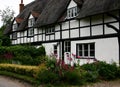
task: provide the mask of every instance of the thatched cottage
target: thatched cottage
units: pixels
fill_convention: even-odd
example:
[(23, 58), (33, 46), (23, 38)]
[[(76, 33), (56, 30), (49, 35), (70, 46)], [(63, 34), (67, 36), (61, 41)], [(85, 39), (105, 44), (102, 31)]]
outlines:
[[(24, 6), (23, 1), (24, 0), (21, 0), (20, 8), (20, 12), (17, 17), (15, 17), (13, 21), (7, 27), (4, 32), (4, 34), (9, 35), (13, 45), (22, 44), (29, 44), (33, 45), (37, 47), (43, 45), (46, 49), (47, 55), (56, 54), (58, 59), (59, 58), (63, 59), (66, 63), (71, 63), (68, 61), (74, 60), (74, 62), (78, 60), (80, 60), (80, 64), (97, 61), (98, 60), (105, 61), (109, 63), (115, 62), (120, 65), (120, 0), (35, 0), (32, 2)], [(71, 60), (67, 60), (70, 56)]]

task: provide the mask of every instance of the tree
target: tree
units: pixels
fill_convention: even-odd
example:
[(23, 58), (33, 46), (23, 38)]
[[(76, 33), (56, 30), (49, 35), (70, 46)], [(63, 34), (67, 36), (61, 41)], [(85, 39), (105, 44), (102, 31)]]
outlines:
[(0, 11), (1, 20), (3, 23), (3, 25), (6, 25), (10, 23), (14, 16), (15, 12), (8, 7), (5, 8), (7, 9), (1, 10)]
[(0, 29), (0, 46), (10, 46), (11, 45), (11, 41), (9, 37), (3, 34), (3, 32), (6, 27), (4, 26), (3, 25)]

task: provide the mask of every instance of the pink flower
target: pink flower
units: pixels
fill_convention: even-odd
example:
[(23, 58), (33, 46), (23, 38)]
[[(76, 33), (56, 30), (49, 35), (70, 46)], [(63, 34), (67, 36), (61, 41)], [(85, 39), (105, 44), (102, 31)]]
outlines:
[(78, 56), (76, 57), (79, 59), (82, 57)]
[(75, 57), (76, 57), (76, 55), (72, 53), (72, 56)]
[(72, 61), (72, 58), (66, 58), (70, 61)]

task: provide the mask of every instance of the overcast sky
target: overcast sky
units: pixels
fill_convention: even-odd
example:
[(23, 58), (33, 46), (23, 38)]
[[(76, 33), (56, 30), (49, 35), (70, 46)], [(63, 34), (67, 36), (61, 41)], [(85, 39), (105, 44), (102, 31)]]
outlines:
[[(10, 8), (11, 9), (15, 11), (15, 17), (19, 12), (19, 5), (21, 1), (22, 0), (0, 0), (0, 10), (2, 10), (9, 6)], [(23, 2), (25, 5), (35, 0), (23, 0)], [(1, 16), (0, 18), (0, 27), (1, 25)]]

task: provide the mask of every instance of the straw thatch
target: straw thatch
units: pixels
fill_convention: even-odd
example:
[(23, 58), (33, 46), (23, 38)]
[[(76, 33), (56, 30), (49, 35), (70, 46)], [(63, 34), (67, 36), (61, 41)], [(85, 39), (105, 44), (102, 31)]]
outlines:
[(77, 18), (83, 18), (84, 17), (93, 15), (102, 13), (111, 11), (115, 10), (120, 9), (120, 0), (85, 0), (83, 5)]
[(67, 5), (68, 7), (69, 3), (71, 0), (50, 0), (47, 4), (43, 11), (39, 17), (34, 27), (39, 27), (45, 25), (54, 23), (58, 21), (59, 19), (64, 13), (67, 9)]
[[(52, 24), (60, 21), (65, 20), (65, 19), (67, 8), (71, 0), (36, 0), (32, 2), (24, 7), (23, 11), (15, 18), (18, 23), (20, 23), (18, 30), (18, 31), (28, 29), (27, 27), (28, 23), (29, 16), (32, 14), (36, 19), (37, 16), (37, 19), (35, 25), (32, 27), (40, 27), (46, 25)], [(89, 16), (98, 14), (111, 11), (115, 10), (120, 9), (120, 0), (74, 0), (77, 4), (80, 9), (78, 16), (75, 18), (81, 19), (79, 18), (83, 18)], [(13, 22), (11, 22), (11, 23), (5, 30), (5, 34), (9, 33), (11, 31)]]

